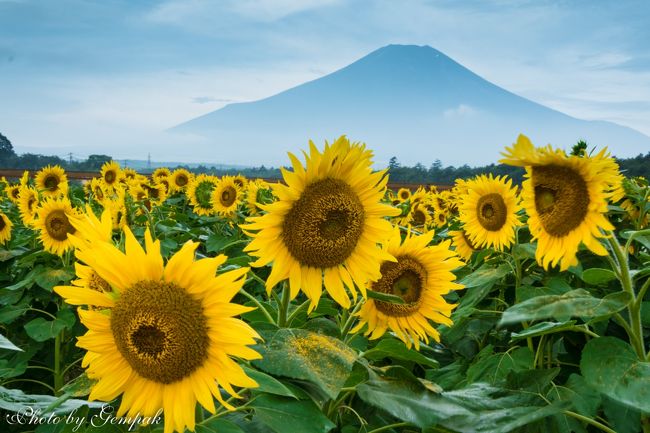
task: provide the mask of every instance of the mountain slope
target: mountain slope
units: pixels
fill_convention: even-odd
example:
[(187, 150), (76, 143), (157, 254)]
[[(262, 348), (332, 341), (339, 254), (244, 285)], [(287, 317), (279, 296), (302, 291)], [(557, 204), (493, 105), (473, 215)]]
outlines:
[(520, 132), (527, 133), (536, 144), (552, 143), (568, 147), (580, 138), (598, 146), (607, 145), (619, 156), (629, 156), (650, 149), (650, 138), (634, 130), (608, 122), (579, 120), (511, 93), (485, 80), (431, 47), (390, 45), (375, 51), (350, 65), (326, 76), (259, 101), (232, 104), (178, 126), (172, 132), (202, 136), (207, 144), (192, 152), (213, 159), (217, 154), (226, 162), (253, 165), (286, 163), (285, 152), (304, 148), (309, 138), (318, 143), (346, 133), (352, 140), (365, 142), (375, 151), (377, 163), (384, 164), (393, 155), (403, 163), (430, 162), (438, 158), (446, 164), (482, 164), (496, 161), (503, 146), (512, 143)]

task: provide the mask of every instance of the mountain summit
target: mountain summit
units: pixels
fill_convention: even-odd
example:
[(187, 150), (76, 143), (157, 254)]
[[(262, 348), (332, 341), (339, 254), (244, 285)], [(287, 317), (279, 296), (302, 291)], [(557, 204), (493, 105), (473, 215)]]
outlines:
[(365, 142), (375, 152), (378, 165), (385, 165), (391, 156), (396, 156), (400, 162), (410, 164), (421, 162), (427, 164), (439, 158), (445, 164), (461, 165), (465, 164), (476, 165), (496, 162), (503, 147), (515, 141), (519, 133), (527, 134), (536, 145), (552, 144), (569, 147), (582, 138), (592, 145), (607, 146), (618, 156), (630, 156), (650, 149), (650, 138), (632, 129), (608, 122), (580, 120), (518, 96), (485, 80), (430, 46), (390, 45), (373, 52), (340, 70), (259, 101), (232, 104), (172, 128), (172, 132), (202, 136), (207, 144), (193, 152), (197, 156), (214, 160), (217, 155), (225, 162), (253, 165), (277, 165), (286, 163), (285, 152), (303, 149), (310, 138), (319, 144), (345, 134), (352, 140)]

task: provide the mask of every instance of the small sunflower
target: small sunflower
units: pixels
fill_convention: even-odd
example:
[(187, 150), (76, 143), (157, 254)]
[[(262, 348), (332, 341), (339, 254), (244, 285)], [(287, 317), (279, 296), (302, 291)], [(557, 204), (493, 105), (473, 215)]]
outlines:
[(391, 225), (384, 217), (398, 215), (400, 211), (382, 203), (388, 179), (385, 171), (372, 172), (372, 152), (359, 143), (352, 143), (343, 135), (330, 145), (326, 143), (323, 153), (310, 141), (310, 154), (305, 154), (306, 168), (294, 155), (289, 153), (294, 171), (281, 170), (286, 184), (276, 184), (273, 189), (279, 200), (264, 207), (266, 214), (248, 219), (249, 223), (241, 227), (248, 232), (253, 231), (252, 240), (245, 250), (258, 259), (253, 266), (264, 266), (273, 262), (272, 270), (266, 282), (268, 292), (279, 282), (288, 279), (292, 300), (301, 289), (310, 300), (310, 311), (317, 305), (322, 293), (323, 285), (332, 298), (346, 309), (352, 304), (345, 288), (347, 287), (356, 299), (355, 282), (365, 298), (365, 285), (368, 280), (374, 281), (380, 278), (379, 265), (388, 256), (376, 245), (391, 235)]
[(124, 177), (120, 165), (114, 161), (110, 161), (103, 164), (101, 168), (101, 178), (105, 185), (110, 188), (114, 188), (118, 186), (120, 182)]
[(37, 210), (37, 218), (34, 222), (34, 227), (40, 230), (40, 236), (44, 249), (56, 255), (62, 256), (65, 251), (72, 248), (72, 244), (67, 235), (75, 233), (75, 229), (70, 222), (70, 219), (77, 217), (77, 213), (72, 207), (70, 201), (66, 198), (62, 198), (56, 199), (48, 198), (41, 202)]
[(166, 200), (167, 196), (167, 191), (166, 187), (162, 184), (158, 183), (152, 184), (144, 184), (143, 187), (146, 190), (148, 198), (145, 203), (149, 209), (152, 206), (158, 206), (162, 204)]
[(101, 178), (93, 178), (89, 183), (89, 189), (92, 196), (97, 202), (101, 202), (105, 199), (108, 194), (106, 190), (106, 185)]
[(245, 188), (248, 182), (248, 179), (244, 176), (240, 174), (239, 174), (232, 177), (233, 182), (237, 185), (237, 187), (241, 190)]
[(241, 268), (215, 275), (218, 267), (226, 261), (226, 256), (193, 260), (198, 243), (188, 241), (164, 266), (159, 241), (153, 241), (147, 230), (145, 236), (146, 250), (142, 248), (129, 229), (124, 227), (125, 253), (108, 242), (96, 242), (77, 251), (77, 257), (85, 263), (85, 267), (77, 268), (79, 278), (74, 286), (59, 286), (54, 289), (68, 304), (88, 306), (78, 309), (80, 320), (89, 330), (79, 338), (77, 345), (87, 351), (82, 363), (89, 377), (98, 381), (91, 389), (89, 400), (111, 401), (121, 395), (121, 403), (116, 415), (152, 417), (162, 408), (165, 416), (164, 432), (195, 430), (195, 411), (197, 401), (209, 412), (215, 413), (214, 397), (228, 409), (234, 408), (221, 397), (220, 387), (236, 399), (240, 397), (232, 387), (257, 387), (255, 383), (232, 358), (259, 359), (260, 355), (248, 346), (255, 344), (259, 336), (249, 325), (234, 316), (253, 310), (230, 302), (243, 285), (248, 268)]
[(212, 192), (217, 187), (219, 180), (214, 176), (202, 174), (196, 176), (189, 186), (187, 191), (187, 195), (193, 207), (194, 212), (198, 215), (202, 215), (206, 216), (213, 215), (215, 211), (212, 201)]
[(13, 223), (11, 221), (4, 213), (0, 212), (0, 245), (7, 243), (11, 239)]
[(10, 201), (17, 205), (18, 205), (20, 197), (20, 192), (21, 186), (20, 184), (16, 184), (14, 185), (10, 185), (5, 188), (5, 192)]
[(67, 177), (63, 168), (57, 165), (53, 166), (48, 165), (42, 169), (36, 174), (35, 183), (37, 190), (45, 197), (57, 197), (63, 195), (67, 195), (68, 189), (68, 184)]
[(32, 225), (36, 216), (36, 212), (39, 202), (39, 198), (38, 191), (31, 187), (25, 186), (20, 188), (20, 194), (18, 206), (23, 224), (28, 227)]
[(212, 192), (211, 200), (215, 213), (222, 216), (232, 216), (241, 202), (241, 189), (236, 182), (235, 178), (231, 176), (223, 176), (219, 181), (216, 187)]
[(164, 167), (160, 167), (155, 169), (151, 176), (154, 181), (155, 181), (162, 178), (166, 178), (170, 176), (171, 172), (169, 168)]
[(607, 251), (599, 240), (606, 236), (601, 230), (609, 231), (615, 229), (606, 218), (607, 208), (607, 198), (617, 181), (614, 163), (604, 149), (595, 156), (569, 156), (562, 150), (553, 148), (549, 145), (543, 148), (535, 148), (527, 137), (520, 135), (516, 143), (503, 154), (505, 158), (499, 161), (506, 164), (525, 167), (526, 173), (522, 188), (523, 206), (529, 216), (528, 223), (533, 239), (537, 241), (536, 258), (539, 264), (547, 268), (559, 265), (562, 271), (578, 263), (576, 254), (581, 243), (597, 255), (607, 255)]
[(180, 168), (175, 170), (170, 177), (170, 186), (173, 192), (177, 191), (181, 192), (186, 190), (188, 185), (191, 181), (192, 175), (188, 170)]
[(462, 290), (463, 286), (454, 282), (455, 276), (452, 271), (463, 264), (449, 248), (451, 241), (444, 241), (438, 245), (428, 246), (433, 239), (434, 231), (414, 237), (409, 232), (402, 243), (400, 230), (396, 227), (390, 240), (386, 246), (388, 253), (396, 258), (396, 262), (384, 261), (381, 266), (381, 277), (378, 281), (371, 283), (370, 288), (374, 291), (399, 296), (404, 303), (400, 304), (370, 299), (366, 300), (357, 314), (361, 322), (350, 332), (357, 332), (367, 326), (365, 335), (370, 335), (370, 339), (378, 339), (390, 328), (410, 349), (412, 343), (419, 350), (420, 341), (428, 342), (428, 336), (440, 342), (439, 332), (430, 325), (429, 320), (449, 326), (453, 323), (450, 318), (451, 312), (456, 305), (447, 303), (442, 296), (453, 290)]
[(450, 231), (449, 234), (452, 239), (452, 244), (455, 248), (456, 253), (465, 261), (469, 261), (469, 260), (474, 252), (478, 251), (478, 248), (476, 248), (463, 229), (455, 231)]
[(397, 197), (401, 202), (405, 202), (411, 198), (411, 193), (410, 189), (406, 188), (400, 188), (397, 193)]
[(430, 214), (425, 205), (421, 204), (417, 204), (412, 206), (410, 211), (408, 215), (408, 223), (415, 228), (419, 228), (428, 229), (432, 222), (432, 218)]
[(464, 224), (464, 229), (474, 245), (481, 247), (492, 247), (500, 251), (512, 244), (515, 237), (515, 227), (520, 224), (517, 213), (520, 208), (516, 192), (516, 187), (512, 188), (512, 181), (502, 177), (496, 177), (481, 175), (467, 183), (468, 193), (462, 200), (460, 211), (460, 221)]

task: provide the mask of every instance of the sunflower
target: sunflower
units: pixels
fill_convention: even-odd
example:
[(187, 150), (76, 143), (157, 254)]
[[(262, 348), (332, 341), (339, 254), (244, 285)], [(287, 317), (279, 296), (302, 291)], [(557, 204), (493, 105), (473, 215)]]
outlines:
[(516, 193), (516, 188), (512, 188), (512, 181), (502, 177), (496, 177), (481, 175), (467, 183), (468, 194), (462, 198), (462, 203), (460, 207), (460, 221), (464, 224), (464, 229), (473, 244), (479, 247), (492, 247), (500, 251), (512, 244), (515, 236), (515, 227), (520, 224), (517, 213), (520, 208)]
[(410, 189), (406, 188), (400, 188), (397, 193), (397, 197), (401, 202), (405, 202), (411, 198), (411, 193)]
[(267, 213), (261, 216), (249, 218), (249, 223), (241, 227), (248, 232), (256, 231), (245, 250), (258, 259), (253, 266), (263, 266), (273, 262), (272, 270), (265, 283), (268, 292), (280, 281), (289, 279), (291, 300), (302, 290), (310, 300), (310, 311), (317, 305), (322, 293), (323, 277), (325, 289), (336, 302), (347, 309), (351, 303), (345, 285), (356, 299), (355, 282), (365, 298), (365, 285), (368, 280), (375, 281), (380, 278), (379, 265), (388, 255), (376, 246), (391, 235), (391, 225), (384, 217), (398, 215), (401, 211), (381, 203), (388, 179), (385, 171), (371, 172), (372, 152), (359, 143), (352, 143), (343, 135), (331, 145), (326, 143), (322, 153), (310, 141), (310, 154), (305, 154), (306, 168), (293, 154), (288, 153), (293, 165), (293, 171), (282, 169), (285, 184), (274, 185), (274, 192), (279, 200), (264, 207)]
[(19, 203), (20, 195), (20, 190), (21, 186), (20, 184), (16, 184), (14, 185), (9, 185), (5, 188), (5, 192), (10, 201), (17, 205)]
[(103, 164), (101, 168), (101, 176), (102, 180), (107, 187), (115, 188), (124, 177), (124, 175), (118, 163), (114, 161), (110, 161)]
[(244, 176), (240, 174), (239, 174), (232, 177), (233, 182), (237, 185), (240, 190), (245, 188), (248, 182), (248, 179)]
[(37, 190), (45, 197), (56, 197), (67, 194), (68, 190), (68, 184), (67, 177), (63, 168), (57, 165), (53, 166), (48, 165), (42, 169), (36, 174), (35, 183)]
[(130, 181), (136, 179), (138, 175), (137, 171), (135, 169), (126, 167), (122, 169), (122, 172), (126, 181)]
[(31, 187), (25, 186), (20, 188), (20, 190), (18, 206), (23, 224), (28, 227), (32, 225), (36, 216), (36, 209), (39, 203), (39, 198), (38, 191)]
[(170, 186), (173, 192), (179, 191), (185, 191), (192, 178), (192, 174), (188, 170), (180, 168), (175, 170), (170, 177)]
[(89, 189), (92, 196), (95, 200), (99, 202), (103, 202), (103, 201), (107, 195), (106, 186), (103, 180), (99, 178), (93, 178), (89, 183)]
[(0, 212), (0, 244), (4, 244), (8, 242), (11, 238), (13, 224), (11, 221), (4, 213)]
[(433, 225), (437, 228), (441, 228), (448, 224), (449, 215), (447, 211), (446, 210), (444, 211), (439, 211), (434, 214), (433, 221)]
[(219, 181), (216, 187), (212, 190), (211, 200), (215, 213), (222, 216), (232, 216), (241, 202), (241, 190), (237, 183), (235, 178), (231, 176), (223, 176)]
[(167, 191), (164, 185), (157, 183), (152, 184), (144, 184), (143, 187), (146, 190), (148, 199), (145, 200), (145, 204), (149, 209), (153, 206), (158, 206), (162, 204), (166, 200), (167, 196)]
[(456, 254), (460, 256), (464, 261), (469, 261), (473, 253), (478, 250), (469, 238), (464, 230), (462, 229), (455, 231), (450, 231), (449, 234), (452, 239), (452, 244), (455, 248)]
[(34, 222), (34, 227), (40, 230), (40, 236), (44, 249), (54, 254), (62, 256), (65, 251), (73, 247), (68, 236), (70, 234), (74, 234), (76, 230), (69, 221), (73, 218), (77, 217), (77, 213), (72, 207), (70, 201), (66, 198), (62, 198), (56, 199), (48, 198), (41, 202), (37, 210), (37, 218)]
[[(153, 241), (147, 230), (145, 234), (146, 250), (142, 248), (129, 229), (124, 227), (125, 253), (107, 242), (97, 242), (78, 251), (77, 256), (87, 267), (77, 268), (79, 279), (75, 282), (84, 286), (59, 286), (54, 289), (68, 304), (88, 306), (78, 309), (80, 320), (89, 330), (79, 338), (77, 345), (87, 351), (82, 363), (89, 377), (98, 381), (91, 389), (89, 400), (111, 401), (121, 395), (121, 403), (116, 415), (151, 417), (162, 408), (165, 416), (164, 432), (195, 430), (195, 410), (197, 401), (208, 411), (215, 413), (214, 397), (228, 409), (234, 408), (221, 397), (220, 387), (236, 398), (240, 397), (232, 387), (254, 387), (258, 386), (232, 358), (259, 359), (260, 355), (248, 346), (256, 343), (259, 335), (248, 325), (236, 316), (253, 309), (230, 302), (243, 285), (248, 268), (241, 268), (215, 275), (217, 268), (227, 260), (226, 256), (193, 260), (198, 243), (188, 241), (164, 266), (159, 241)], [(89, 274), (88, 267), (95, 273)]]
[(529, 217), (528, 223), (533, 239), (537, 241), (536, 260), (546, 268), (559, 265), (562, 271), (578, 263), (576, 255), (581, 242), (597, 255), (606, 255), (607, 251), (598, 240), (606, 236), (601, 231), (614, 229), (605, 216), (607, 212), (607, 197), (616, 181), (613, 169), (614, 163), (604, 149), (595, 156), (569, 156), (562, 150), (554, 149), (549, 145), (544, 148), (535, 148), (527, 137), (520, 135), (517, 141), (511, 148), (507, 148), (501, 163), (526, 167), (525, 180), (522, 185), (522, 193), (523, 205)]
[(449, 248), (450, 244), (448, 240), (434, 246), (428, 246), (434, 235), (433, 231), (417, 236), (408, 233), (403, 242), (397, 226), (386, 247), (388, 253), (395, 257), (397, 261), (384, 261), (381, 265), (381, 278), (369, 286), (374, 291), (398, 296), (403, 300), (403, 304), (392, 303), (373, 299), (366, 300), (357, 314), (360, 321), (350, 332), (358, 332), (367, 325), (365, 335), (370, 335), (370, 339), (380, 338), (389, 328), (410, 348), (413, 343), (418, 351), (420, 341), (428, 342), (429, 336), (440, 342), (439, 331), (432, 327), (428, 320), (449, 326), (453, 323), (450, 318), (451, 312), (456, 305), (447, 303), (442, 296), (453, 290), (462, 290), (463, 286), (454, 282), (455, 276), (452, 272), (455, 268), (462, 267), (462, 263)]
[(408, 224), (409, 224), (416, 228), (421, 228), (428, 229), (432, 221), (431, 215), (427, 209), (423, 204), (417, 204), (412, 206), (410, 211), (408, 215)]
[(169, 177), (171, 174), (171, 170), (165, 167), (160, 167), (155, 169), (151, 176), (154, 181), (158, 179), (165, 178)]
[(215, 176), (200, 174), (194, 178), (188, 187), (187, 194), (194, 211), (198, 215), (205, 215), (203, 216), (213, 215), (215, 211), (212, 201), (212, 191), (216, 188), (219, 181)]

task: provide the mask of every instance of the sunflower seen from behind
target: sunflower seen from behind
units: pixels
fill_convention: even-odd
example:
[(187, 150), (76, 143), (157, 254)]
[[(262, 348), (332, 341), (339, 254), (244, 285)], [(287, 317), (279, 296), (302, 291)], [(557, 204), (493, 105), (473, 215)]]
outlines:
[(76, 257), (86, 265), (80, 269), (76, 283), (88, 286), (59, 286), (54, 289), (68, 304), (84, 306), (78, 309), (80, 320), (89, 330), (78, 339), (77, 345), (87, 351), (82, 363), (89, 377), (97, 381), (91, 389), (89, 400), (110, 401), (121, 396), (121, 402), (116, 415), (152, 417), (162, 408), (165, 416), (164, 432), (195, 430), (196, 402), (213, 414), (215, 410), (214, 398), (229, 409), (234, 408), (221, 396), (221, 388), (236, 399), (240, 397), (234, 387), (257, 387), (256, 382), (249, 378), (233, 357), (250, 360), (261, 356), (248, 346), (255, 344), (259, 334), (236, 316), (253, 309), (230, 302), (244, 284), (247, 267), (216, 274), (217, 270), (226, 260), (225, 256), (195, 260), (196, 243), (189, 241), (164, 264), (159, 241), (154, 241), (146, 230), (144, 250), (129, 229), (124, 227), (125, 246), (124, 252), (109, 242), (81, 243)]
[(522, 185), (522, 197), (523, 205), (529, 217), (528, 223), (533, 239), (537, 241), (536, 258), (538, 263), (547, 269), (559, 265), (561, 271), (578, 264), (576, 253), (581, 243), (597, 255), (606, 255), (607, 251), (599, 240), (606, 236), (602, 231), (610, 231), (614, 228), (606, 217), (607, 210), (607, 198), (616, 182), (617, 170), (613, 170), (615, 163), (605, 149), (594, 156), (568, 155), (560, 149), (554, 149), (549, 145), (543, 148), (536, 148), (525, 135), (520, 135), (516, 143), (503, 153), (504, 157), (500, 162), (511, 165), (525, 167), (526, 171), (525, 179)]
[(490, 175), (481, 175), (466, 183), (468, 192), (461, 200), (459, 220), (463, 223), (464, 230), (474, 246), (481, 247), (491, 247), (501, 252), (515, 241), (515, 227), (521, 224), (517, 215), (520, 208), (516, 192), (516, 187), (512, 187), (512, 181), (500, 176), (494, 177)]
[(45, 250), (61, 257), (68, 250), (72, 248), (72, 244), (68, 236), (75, 233), (75, 229), (71, 223), (71, 219), (76, 218), (78, 214), (67, 198), (47, 198), (41, 202), (36, 211), (37, 217), (32, 225), (41, 232), (39, 237)]
[[(35, 186), (42, 196), (47, 197), (52, 197), (54, 198), (67, 195), (68, 191), (68, 185), (67, 176), (63, 168), (57, 165), (53, 166), (48, 165), (38, 172), (35, 177)], [(27, 184), (25, 181), (25, 187)]]
[(187, 195), (193, 208), (193, 210), (196, 214), (205, 216), (214, 215), (215, 211), (212, 201), (212, 192), (217, 186), (219, 181), (217, 177), (211, 175), (201, 174), (194, 178), (188, 187), (187, 191)]
[(18, 206), (23, 224), (27, 227), (31, 227), (36, 217), (36, 212), (39, 202), (39, 195), (37, 189), (27, 186), (20, 187), (20, 192)]
[(294, 170), (281, 169), (285, 184), (274, 184), (273, 191), (279, 200), (264, 207), (266, 214), (248, 219), (248, 223), (241, 226), (253, 239), (245, 249), (250, 255), (258, 258), (253, 265), (262, 267), (272, 262), (272, 270), (266, 281), (266, 288), (269, 292), (279, 281), (288, 280), (291, 300), (302, 290), (311, 302), (309, 309), (315, 308), (322, 294), (323, 287), (336, 302), (345, 308), (352, 305), (346, 287), (356, 299), (355, 283), (365, 298), (365, 285), (368, 280), (375, 281), (380, 277), (379, 264), (389, 256), (376, 246), (391, 235), (391, 225), (384, 217), (398, 215), (401, 211), (381, 202), (385, 193), (387, 180), (386, 171), (372, 172), (372, 153), (362, 144), (351, 142), (344, 135), (331, 144), (326, 143), (322, 152), (311, 142), (304, 166), (293, 154), (289, 153)]
[(3, 245), (7, 243), (11, 240), (13, 224), (7, 215), (0, 211), (0, 245)]
[(440, 337), (438, 330), (433, 327), (430, 322), (449, 326), (453, 323), (449, 316), (456, 305), (447, 303), (443, 296), (454, 290), (463, 289), (462, 285), (454, 282), (455, 276), (452, 271), (464, 265), (450, 249), (450, 241), (444, 241), (437, 245), (429, 246), (434, 236), (433, 231), (417, 236), (407, 233), (403, 241), (399, 228), (396, 227), (386, 247), (388, 253), (395, 257), (396, 261), (384, 261), (381, 265), (381, 278), (377, 281), (370, 283), (369, 287), (374, 291), (401, 297), (403, 304), (388, 302), (370, 298), (366, 300), (357, 314), (359, 322), (350, 332), (358, 332), (365, 328), (365, 335), (369, 335), (371, 340), (379, 338), (388, 330), (393, 332), (410, 348), (413, 344), (418, 351), (421, 341), (428, 342), (429, 336), (439, 343)]

